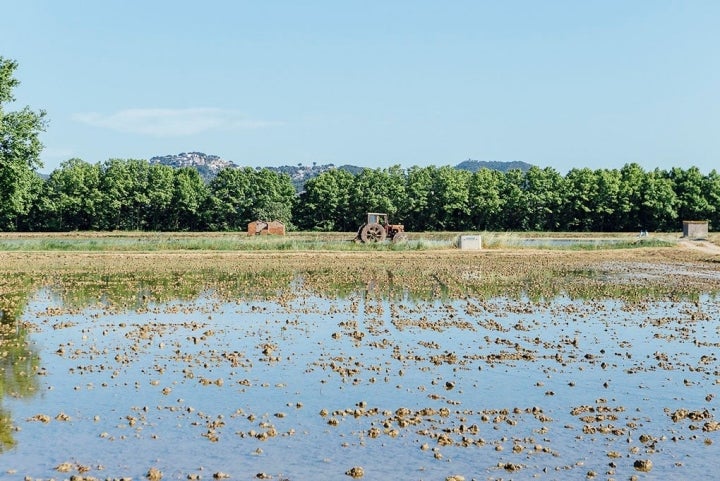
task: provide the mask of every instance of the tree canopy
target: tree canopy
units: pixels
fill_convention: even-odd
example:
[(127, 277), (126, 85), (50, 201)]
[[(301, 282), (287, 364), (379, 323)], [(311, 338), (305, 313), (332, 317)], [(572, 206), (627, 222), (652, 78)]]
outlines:
[(39, 139), (40, 132), (45, 131), (45, 111), (34, 112), (27, 106), (19, 111), (6, 111), (6, 105), (15, 100), (13, 90), (20, 82), (13, 76), (18, 65), (15, 61), (6, 59), (0, 56), (0, 230), (12, 230), (25, 227), (19, 223), (22, 217), (28, 214), (38, 192), (41, 182), (34, 170), (41, 166), (40, 155), (43, 146)]
[(583, 231), (677, 231), (681, 229), (681, 220), (709, 220), (711, 226), (720, 225), (720, 177), (715, 170), (703, 176), (697, 168), (645, 171), (639, 164), (631, 163), (620, 169), (572, 169), (565, 177), (554, 169), (533, 167), (526, 171), (515, 169), (505, 172), (483, 169), (472, 173), (447, 166), (412, 167), (404, 170), (397, 166), (386, 169), (366, 170), (355, 176), (342, 171), (328, 171), (306, 183), (304, 192), (299, 196), (294, 218), (299, 228), (305, 230), (354, 230), (362, 220), (366, 211), (386, 211), (394, 223), (404, 223), (408, 231), (454, 230)]
[(447, 167), (414, 167), (404, 170), (397, 166), (385, 169), (366, 169), (355, 175), (343, 170), (330, 170), (306, 182), (304, 191), (298, 195), (289, 176), (268, 169), (226, 168), (208, 183), (191, 167), (174, 168), (138, 159), (110, 159), (103, 163), (91, 164), (79, 159), (69, 159), (45, 179), (36, 178), (28, 208), (16, 212), (13, 225), (5, 224), (5, 230), (62, 231), (77, 230), (232, 231), (244, 230), (249, 222), (256, 220), (281, 220), (290, 229), (352, 232), (364, 221), (366, 212), (388, 212), (393, 223), (405, 223), (407, 231), (505, 231), (680, 231), (682, 220), (708, 220), (711, 226), (720, 225), (720, 176), (715, 170), (704, 176), (696, 168), (646, 171), (637, 164), (629, 164), (620, 169), (573, 169), (564, 177), (553, 169), (534, 167), (526, 171), (512, 170), (505, 173), (486, 169), (470, 172)]

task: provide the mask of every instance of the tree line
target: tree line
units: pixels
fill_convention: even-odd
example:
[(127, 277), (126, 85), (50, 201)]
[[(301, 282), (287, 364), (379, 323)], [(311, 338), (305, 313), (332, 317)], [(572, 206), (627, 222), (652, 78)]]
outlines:
[(34, 202), (30, 205), (26, 214), (18, 217), (15, 223), (18, 230), (39, 231), (104, 230), (185, 231), (221, 231), (244, 230), (251, 220), (273, 218), (290, 224), (296, 195), (289, 177), (264, 169), (224, 169), (208, 184), (196, 169), (189, 167), (177, 168), (135, 159), (111, 159), (103, 163), (91, 164), (80, 159), (70, 159), (50, 174), (46, 180), (39, 179)]
[(678, 231), (682, 220), (709, 220), (711, 226), (720, 225), (720, 175), (714, 170), (705, 176), (696, 167), (646, 171), (635, 162), (618, 169), (573, 169), (564, 176), (554, 169), (533, 167), (526, 171), (517, 169), (504, 172), (487, 169), (471, 172), (450, 167), (426, 167), (365, 169), (355, 174), (340, 169), (327, 171), (307, 182), (298, 196), (289, 176), (268, 169), (226, 168), (209, 182), (204, 181), (195, 168), (174, 168), (137, 159), (111, 159), (95, 165), (79, 159), (68, 159), (46, 179), (39, 176), (41, 144), (39, 137), (46, 127), (45, 111), (35, 112), (26, 107), (18, 111), (5, 112), (4, 105), (14, 101), (13, 90), (19, 83), (13, 75), (18, 63), (0, 57), (0, 231), (142, 230), (175, 231), (242, 231), (253, 220), (279, 220), (299, 230), (354, 231), (370, 211), (387, 212), (394, 223), (404, 223), (409, 231), (525, 230), (542, 231)]
[(573, 169), (564, 176), (551, 167), (503, 172), (487, 169), (471, 172), (447, 166), (365, 169), (356, 175), (340, 169), (329, 170), (307, 181), (302, 192), (297, 194), (289, 176), (268, 169), (226, 168), (207, 183), (193, 167), (175, 168), (138, 159), (112, 159), (95, 165), (79, 159), (69, 159), (45, 179), (36, 174), (24, 186), (21, 203), (11, 204), (12, 199), (2, 196), (2, 230), (19, 231), (124, 230), (170, 231), (242, 231), (253, 220), (280, 220), (292, 229), (326, 231), (355, 231), (369, 211), (388, 212), (393, 223), (404, 223), (408, 231), (508, 231), (680, 231), (682, 220), (709, 220), (712, 226), (720, 223), (720, 175), (714, 170), (705, 176), (696, 167), (646, 171), (635, 162), (618, 169)]
[(414, 167), (404, 170), (397, 166), (387, 169), (365, 170), (355, 176), (340, 170), (328, 171), (307, 182), (294, 210), (294, 220), (301, 229), (337, 230), (346, 231), (355, 229), (367, 211), (388, 212), (395, 223), (403, 223), (409, 231), (443, 230), (452, 231), (478, 230), (503, 231), (507, 230), (530, 231), (679, 231), (683, 220), (709, 220), (711, 225), (720, 225), (720, 175), (714, 170), (705, 176), (696, 167), (646, 171), (635, 162), (618, 169), (573, 169), (564, 176), (554, 169), (533, 167), (526, 171), (515, 169), (504, 173), (496, 170), (482, 169), (474, 173), (449, 167)]

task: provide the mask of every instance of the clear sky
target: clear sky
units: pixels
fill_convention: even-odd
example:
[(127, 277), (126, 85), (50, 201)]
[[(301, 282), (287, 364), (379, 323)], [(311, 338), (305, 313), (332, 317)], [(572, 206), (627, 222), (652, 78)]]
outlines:
[(714, 0), (486, 0), (277, 0), (141, 0), (0, 0), (0, 55), (18, 61), (16, 103), (6, 108), (46, 109), (50, 120), (43, 155), (46, 173), (73, 156), (95, 164), (111, 158), (141, 158), (192, 151), (214, 154), (242, 165), (351, 164), (367, 167), (454, 165), (466, 159), (493, 161), (523, 161), (565, 173), (573, 167), (616, 168), (633, 161), (647, 169), (696, 166), (706, 173), (720, 166), (720, 1)]

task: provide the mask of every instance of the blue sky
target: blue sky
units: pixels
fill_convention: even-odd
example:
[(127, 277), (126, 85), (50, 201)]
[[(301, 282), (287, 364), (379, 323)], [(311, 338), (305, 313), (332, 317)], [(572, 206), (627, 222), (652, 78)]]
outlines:
[(46, 110), (51, 123), (43, 135), (45, 172), (74, 156), (95, 164), (111, 158), (142, 158), (197, 150), (250, 166), (321, 163), (350, 164), (374, 168), (395, 165), (453, 165), (468, 158), (491, 161), (523, 161), (565, 173), (575, 167), (616, 168), (633, 161), (647, 169), (697, 166), (706, 173), (720, 165), (720, 2), (713, 0), (673, 1), (653, 0), (491, 1), (473, 0), (259, 1), (0, 0), (0, 55), (18, 61), (16, 103), (9, 110), (25, 106)]

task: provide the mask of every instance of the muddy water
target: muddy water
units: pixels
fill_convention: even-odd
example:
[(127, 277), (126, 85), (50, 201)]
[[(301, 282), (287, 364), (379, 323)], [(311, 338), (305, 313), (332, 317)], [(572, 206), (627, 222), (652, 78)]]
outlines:
[[(583, 302), (560, 298), (546, 303), (474, 299), (424, 303), (382, 299), (360, 293), (344, 299), (327, 299), (307, 294), (268, 302), (219, 300), (211, 292), (194, 301), (147, 306), (131, 312), (113, 312), (104, 308), (70, 311), (48, 290), (34, 297), (21, 319), (29, 324), (27, 352), (14, 353), (15, 371), (33, 369), (31, 386), (21, 392), (6, 379), (1, 412), (5, 417), (0, 467), (0, 479), (144, 478), (153, 467), (166, 479), (250, 479), (325, 480), (352, 479), (344, 473), (361, 466), (366, 480), (444, 480), (453, 475), (474, 479), (708, 479), (709, 464), (720, 454), (718, 398), (720, 302), (706, 297), (697, 302), (656, 302), (630, 306), (617, 301)], [(26, 359), (38, 359), (34, 368)]]

